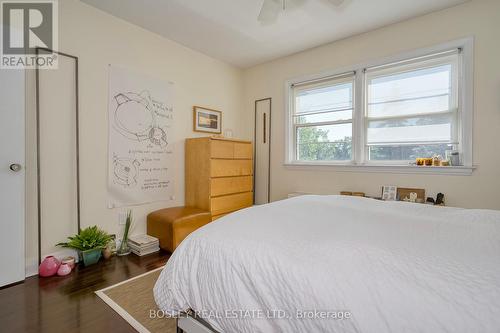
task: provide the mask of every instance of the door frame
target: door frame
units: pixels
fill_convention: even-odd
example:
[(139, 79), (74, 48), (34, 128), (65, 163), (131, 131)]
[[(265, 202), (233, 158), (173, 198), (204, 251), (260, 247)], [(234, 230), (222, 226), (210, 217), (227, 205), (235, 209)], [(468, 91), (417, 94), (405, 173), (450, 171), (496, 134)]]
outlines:
[[(76, 164), (76, 178), (77, 224), (78, 232), (81, 232), (81, 218), (80, 214), (81, 208), (80, 175), (79, 132), (80, 134), (79, 125), (79, 58), (76, 56), (42, 47), (35, 47), (37, 58), (39, 55), (40, 51), (56, 54), (73, 59), (75, 63), (75, 110), (76, 118), (75, 125), (76, 148), (75, 152)], [(41, 179), (40, 156), (40, 69), (37, 63), (35, 69), (35, 87), (36, 109), (36, 151), (37, 179), (37, 193), (38, 245), (38, 263), (41, 264), (41, 246), (42, 242), (41, 235), (42, 222), (41, 205)]]
[(271, 130), (272, 108), (272, 97), (255, 100), (254, 105), (254, 159), (253, 192), (253, 199), (255, 204), (256, 182), (255, 181), (256, 177), (255, 173), (257, 160), (257, 152), (256, 148), (257, 144), (257, 103), (269, 100), (269, 122), (268, 131), (269, 135), (268, 154), (269, 158), (268, 159), (268, 189), (267, 198), (269, 204), (271, 201), (271, 142), (272, 134)]

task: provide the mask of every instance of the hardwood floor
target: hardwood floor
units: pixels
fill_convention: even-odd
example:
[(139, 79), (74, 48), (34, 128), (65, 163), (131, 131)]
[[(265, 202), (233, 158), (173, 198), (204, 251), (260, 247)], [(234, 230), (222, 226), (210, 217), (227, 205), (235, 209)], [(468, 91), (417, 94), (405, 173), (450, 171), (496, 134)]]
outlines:
[(39, 278), (38, 276), (27, 278), (24, 283), (5, 288), (0, 290), (0, 332), (20, 332), (65, 332), (90, 332), (94, 333), (105, 332), (136, 332), (131, 326), (94, 294), (95, 291), (146, 272), (164, 265), (170, 256), (167, 252), (160, 252), (143, 257), (139, 257), (132, 254), (125, 257), (114, 257), (106, 261), (101, 260), (98, 264), (88, 267), (78, 267), (71, 275), (64, 277)]

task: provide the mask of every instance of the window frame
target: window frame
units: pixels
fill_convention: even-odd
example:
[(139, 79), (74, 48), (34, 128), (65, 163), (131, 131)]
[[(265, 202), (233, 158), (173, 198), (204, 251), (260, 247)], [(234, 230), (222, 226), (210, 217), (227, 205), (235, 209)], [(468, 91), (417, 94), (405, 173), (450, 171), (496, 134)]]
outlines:
[[(322, 82), (331, 82), (335, 85), (346, 84), (344, 83), (352, 82), (352, 104), (351, 108), (345, 108), (344, 111), (352, 110), (351, 120), (340, 120), (319, 122), (304, 124), (297, 124), (294, 119), (295, 117), (300, 116), (295, 113), (296, 108), (295, 101), (296, 101), (295, 84), (292, 85), (291, 90), (291, 95), (290, 114), (292, 130), (293, 143), (293, 156), (297, 156), (298, 152), (297, 149), (298, 143), (297, 134), (297, 130), (302, 127), (324, 126), (333, 125), (351, 124), (352, 128), (354, 129), (355, 100), (356, 86), (356, 72), (348, 72), (317, 80), (310, 80), (314, 82), (306, 82), (312, 85), (317, 81), (318, 81), (317, 85)], [(333, 164), (352, 164), (354, 161), (354, 150), (352, 146), (351, 160), (330, 160), (325, 162)], [(297, 161), (309, 163), (321, 163), (325, 161), (311, 161), (297, 160)], [(323, 113), (342, 111), (342, 109), (337, 110), (326, 111)], [(320, 112), (312, 113), (304, 113), (304, 115), (319, 114)], [(301, 85), (305, 85), (305, 82), (301, 82)]]
[[(422, 57), (408, 60), (406, 63), (387, 64), (386, 68), (378, 69), (376, 68), (365, 71), (364, 79), (365, 79), (364, 85), (365, 89), (368, 87), (368, 82), (365, 81), (369, 78), (369, 72), (381, 71), (376, 77), (380, 77), (395, 72), (393, 68), (407, 65), (408, 71), (415, 71), (423, 68), (422, 62), (428, 62), (428, 67), (433, 67), (450, 63), (450, 61), (445, 61), (446, 57), (450, 58), (453, 55), (458, 54), (457, 61), (451, 61), (452, 69), (452, 81), (455, 81), (455, 85), (452, 88), (450, 96), (450, 109), (446, 111), (415, 114), (415, 115), (384, 117), (368, 117), (368, 99), (369, 97), (368, 92), (365, 97), (364, 113), (365, 125), (363, 130), (366, 136), (368, 135), (368, 126), (370, 121), (383, 120), (389, 120), (410, 118), (422, 116), (427, 116), (431, 117), (449, 115), (455, 118), (452, 124), (452, 139), (454, 138), (457, 145), (461, 146), (460, 130), (460, 122), (461, 124), (459, 101), (460, 91), (459, 87), (461, 82), (460, 73), (460, 66), (461, 52), (457, 48), (452, 50), (431, 55), (429, 59)], [(363, 141), (365, 148), (363, 157), (366, 164), (391, 165), (401, 165), (408, 164), (408, 160), (369, 160), (370, 150), (368, 140)], [(442, 143), (447, 144), (446, 142), (428, 142), (428, 144), (438, 144)]]
[[(473, 84), (474, 80), (473, 63), (473, 55), (474, 41), (472, 37), (452, 41), (428, 48), (424, 48), (336, 70), (296, 78), (285, 81), (285, 166), (294, 168), (324, 167), (328, 169), (335, 168), (341, 171), (361, 171), (411, 173), (434, 173), (470, 175), (475, 167), (473, 165), (472, 145), (473, 109)], [(367, 107), (366, 78), (365, 69), (370, 68), (380, 67), (401, 62), (406, 62), (435, 54), (447, 52), (454, 49), (460, 49), (461, 55), (458, 65), (458, 79), (459, 83), (457, 89), (458, 97), (457, 102), (458, 132), (459, 148), (462, 160), (462, 166), (436, 167), (418, 167), (408, 164), (408, 161), (368, 161), (368, 150), (366, 146), (366, 137), (367, 123), (365, 114)], [(305, 161), (296, 159), (296, 140), (293, 123), (294, 107), (294, 94), (293, 87), (305, 82), (322, 80), (332, 77), (345, 75), (347, 73), (355, 73), (353, 93), (353, 112), (352, 161)]]

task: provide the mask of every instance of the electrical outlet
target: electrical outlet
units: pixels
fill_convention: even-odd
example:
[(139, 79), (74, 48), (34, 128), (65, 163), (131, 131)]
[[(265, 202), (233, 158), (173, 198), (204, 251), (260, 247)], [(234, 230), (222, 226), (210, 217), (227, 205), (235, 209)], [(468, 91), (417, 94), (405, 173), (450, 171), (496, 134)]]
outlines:
[(170, 198), (170, 200), (175, 200), (175, 196), (173, 195), (171, 195)]
[(123, 211), (118, 213), (118, 224), (120, 225), (124, 225), (126, 224), (127, 212), (123, 212)]

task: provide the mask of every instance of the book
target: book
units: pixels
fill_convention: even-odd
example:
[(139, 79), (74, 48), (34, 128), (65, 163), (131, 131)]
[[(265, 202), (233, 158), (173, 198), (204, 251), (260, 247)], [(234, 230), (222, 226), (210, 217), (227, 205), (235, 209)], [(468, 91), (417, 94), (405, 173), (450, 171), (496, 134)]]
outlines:
[(140, 250), (142, 251), (136, 251), (138, 250), (131, 249), (131, 252), (139, 256), (142, 256), (154, 253), (159, 251), (161, 249), (158, 247), (155, 249), (151, 249), (146, 251)]
[(159, 241), (157, 238), (147, 235), (136, 235), (130, 236), (128, 240), (128, 244), (132, 252), (133, 253), (139, 256), (142, 256), (156, 252), (160, 250), (159, 245)]
[(129, 243), (129, 247), (133, 250), (140, 251), (146, 251), (159, 248), (159, 245), (157, 244), (153, 244), (149, 246), (140, 247), (133, 244)]
[(135, 245), (139, 246), (143, 246), (153, 244), (159, 244), (159, 240), (153, 236), (147, 235), (143, 234), (145, 235), (134, 235), (129, 237), (128, 242)]

